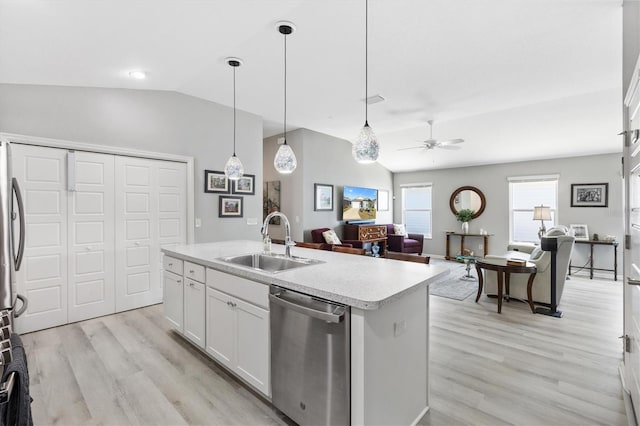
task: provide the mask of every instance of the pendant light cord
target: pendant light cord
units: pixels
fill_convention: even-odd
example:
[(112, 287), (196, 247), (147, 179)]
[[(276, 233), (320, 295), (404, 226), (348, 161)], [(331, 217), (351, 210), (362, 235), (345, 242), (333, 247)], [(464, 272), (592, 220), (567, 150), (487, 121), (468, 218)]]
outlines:
[(365, 0), (365, 126), (368, 126), (368, 66), (368, 0)]
[(287, 36), (285, 33), (284, 36), (284, 91), (284, 144), (287, 144), (286, 136), (286, 132), (287, 126), (286, 127), (287, 109), (287, 40)]
[(233, 69), (233, 155), (235, 158), (236, 154), (236, 70), (237, 66), (234, 66)]

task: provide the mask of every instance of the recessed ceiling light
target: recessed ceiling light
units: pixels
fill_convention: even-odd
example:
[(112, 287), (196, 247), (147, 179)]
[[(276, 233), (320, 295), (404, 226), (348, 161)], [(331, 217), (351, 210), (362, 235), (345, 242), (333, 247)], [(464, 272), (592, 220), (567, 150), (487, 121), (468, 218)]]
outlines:
[(133, 70), (135, 71), (130, 71), (129, 74), (130, 77), (135, 79), (142, 80), (146, 78), (146, 72), (141, 70)]

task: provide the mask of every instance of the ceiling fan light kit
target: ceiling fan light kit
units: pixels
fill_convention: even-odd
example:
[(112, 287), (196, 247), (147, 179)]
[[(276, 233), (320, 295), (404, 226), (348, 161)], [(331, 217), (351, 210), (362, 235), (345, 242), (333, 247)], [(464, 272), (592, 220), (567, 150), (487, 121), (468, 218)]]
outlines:
[(231, 180), (238, 180), (244, 175), (244, 168), (242, 163), (236, 155), (235, 147), (236, 149), (236, 68), (242, 64), (241, 60), (237, 58), (227, 58), (226, 61), (233, 69), (233, 154), (226, 163), (224, 170), (226, 177)]
[(289, 22), (283, 22), (285, 21), (277, 23), (276, 28), (284, 37), (284, 124), (283, 128), (284, 143), (279, 148), (274, 159), (274, 166), (277, 171), (282, 174), (290, 174), (297, 168), (297, 159), (292, 149), (287, 143), (286, 137), (287, 95), (287, 90), (286, 86), (287, 80), (287, 65), (286, 60), (287, 58), (286, 43), (287, 36), (293, 33), (295, 27)]
[(368, 37), (368, 0), (365, 0), (365, 103), (365, 123), (363, 127), (360, 131), (352, 148), (352, 155), (357, 162), (363, 164), (369, 164), (378, 161), (380, 147), (375, 134), (368, 123)]

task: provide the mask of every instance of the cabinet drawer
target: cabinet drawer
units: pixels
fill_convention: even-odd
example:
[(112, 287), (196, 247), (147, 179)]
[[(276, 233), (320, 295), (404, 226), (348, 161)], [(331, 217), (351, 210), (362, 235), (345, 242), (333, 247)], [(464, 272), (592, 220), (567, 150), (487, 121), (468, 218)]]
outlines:
[(206, 275), (206, 285), (251, 303), (268, 309), (269, 303), (268, 299), (269, 287), (267, 284), (263, 284), (208, 268)]
[(360, 226), (359, 231), (359, 235), (361, 240), (373, 239), (378, 238), (382, 238), (386, 237), (387, 229), (385, 225), (372, 225), (370, 226)]
[(205, 268), (204, 266), (185, 261), (184, 264), (184, 276), (193, 280), (203, 283), (205, 283)]
[(174, 273), (179, 275), (183, 275), (183, 261), (166, 255), (164, 255), (163, 260), (163, 268)]

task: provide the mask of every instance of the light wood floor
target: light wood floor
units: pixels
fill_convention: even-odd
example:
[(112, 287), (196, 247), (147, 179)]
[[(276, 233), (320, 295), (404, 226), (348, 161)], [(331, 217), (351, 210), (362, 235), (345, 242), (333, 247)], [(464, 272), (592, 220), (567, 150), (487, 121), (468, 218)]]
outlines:
[[(503, 304), (503, 314), (496, 314), (496, 300), (483, 297), (477, 305), (470, 299), (458, 301), (437, 297), (431, 297), (431, 410), (422, 421), (423, 425), (593, 425), (597, 424), (626, 425), (626, 419), (617, 368), (622, 356), (618, 336), (622, 334), (622, 284), (609, 279), (595, 280), (573, 277), (566, 285), (561, 308), (565, 314), (563, 320), (531, 314), (526, 304), (514, 301)], [(104, 424), (154, 424), (269, 425), (286, 423), (269, 405), (168, 329), (162, 317), (162, 305), (150, 307), (29, 334), (23, 336), (29, 359), (34, 421), (36, 425), (57, 424), (69, 425)]]

